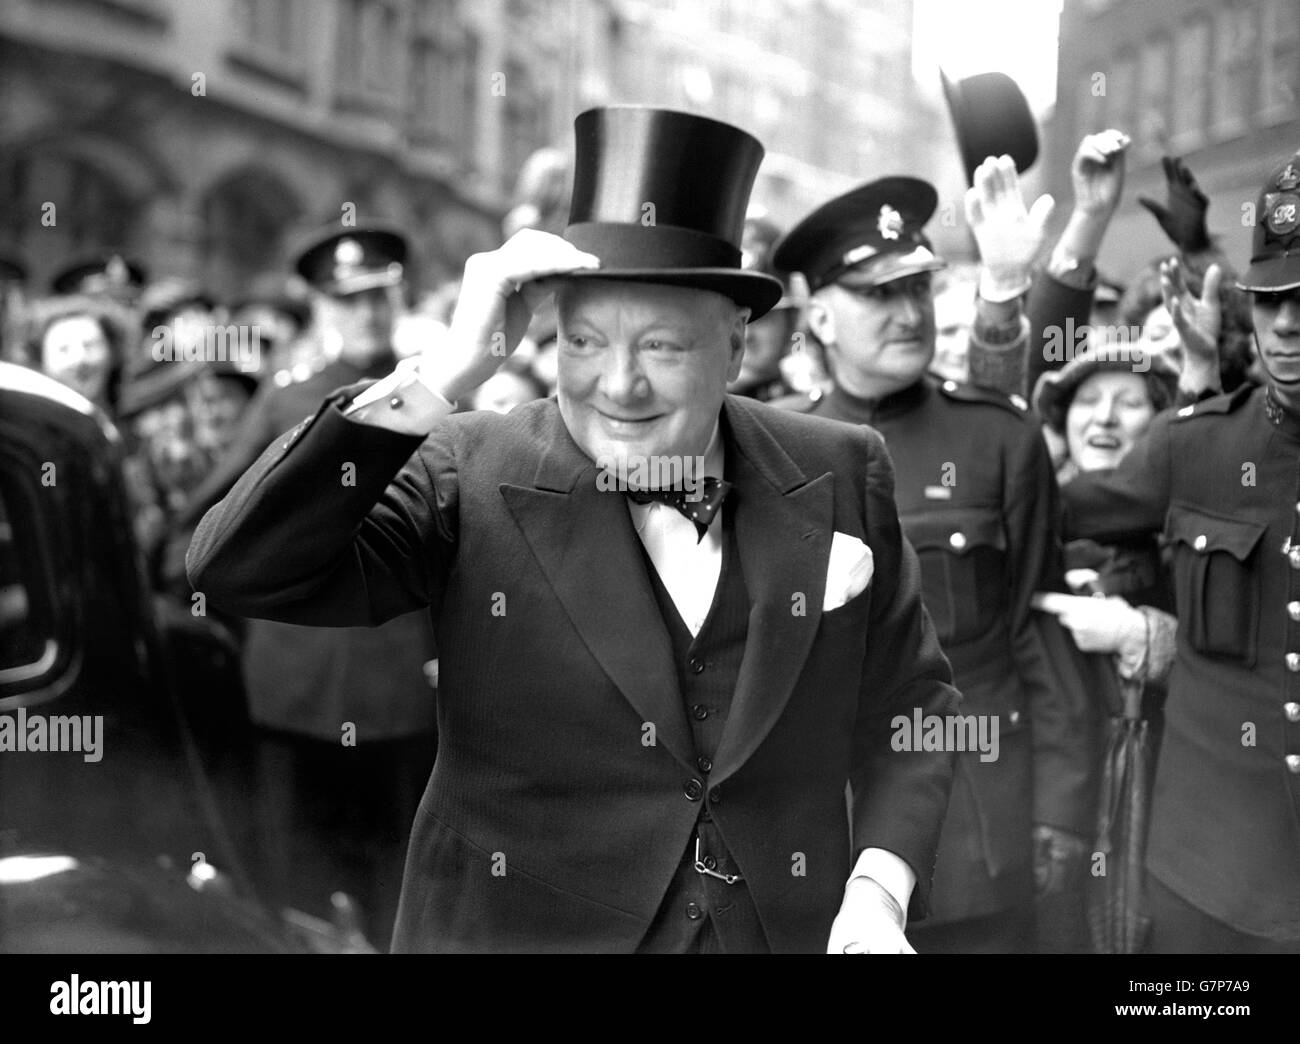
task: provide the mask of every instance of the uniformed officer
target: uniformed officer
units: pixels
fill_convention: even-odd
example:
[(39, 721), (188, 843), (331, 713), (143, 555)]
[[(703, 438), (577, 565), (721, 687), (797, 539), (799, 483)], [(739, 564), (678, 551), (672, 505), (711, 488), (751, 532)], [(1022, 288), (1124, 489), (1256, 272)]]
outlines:
[(803, 271), (810, 288), (808, 326), (824, 347), (834, 382), (831, 391), (776, 403), (821, 416), (876, 427), (885, 438), (896, 468), (896, 495), (902, 527), (920, 557), (925, 601), (964, 697), (961, 712), (999, 733), (998, 754), (967, 748), (960, 757), (938, 856), (931, 917), (912, 932), (918, 952), (1022, 952), (1033, 949), (1035, 876), (1048, 891), (1061, 887), (1068, 867), (1077, 873), (1093, 811), (1096, 716), (1076, 674), (1070, 644), (1055, 624), (1030, 611), (1032, 592), (1060, 586), (1054, 479), (1044, 444), (1022, 401), (926, 374), (936, 346), (930, 274), (943, 267), (922, 230), (936, 208), (936, 190), (914, 177), (892, 177), (871, 182), (823, 205), (794, 228), (775, 251), (778, 268)]
[[(1266, 381), (1159, 416), (1115, 472), (1083, 474), (1064, 491), (1068, 533), (1106, 540), (1162, 531), (1171, 552), (1179, 632), (1151, 812), (1147, 859), (1154, 949), (1160, 952), (1300, 952), (1300, 158), (1300, 151), (1271, 174), (1259, 195), (1250, 266), (1237, 285), (1252, 294), (1257, 352)], [(1202, 322), (1207, 315), (1182, 293), (1175, 321)], [(1213, 346), (1217, 330), (1198, 339)]]
[[(372, 943), (386, 947), (396, 909), (406, 835), (434, 757), (435, 699), (423, 668), (435, 655), (428, 615), (413, 612), (377, 628), (320, 629), (259, 620), (249, 622), (244, 655), (244, 669), (251, 719), (262, 730), (259, 757), (265, 802), (261, 808), (262, 834), (273, 839), (273, 873), (283, 900), (302, 903), (307, 888), (318, 883), (321, 904), (335, 887), (360, 892), (361, 906), (371, 914)], [(327, 352), (317, 363), (278, 373), (262, 386), (245, 414), (240, 437), (184, 513), (195, 521), (267, 447), (314, 413), (333, 389), (390, 372), (396, 364), (391, 338), (407, 252), (406, 239), (390, 229), (373, 227), (334, 229), (308, 243), (295, 268), (313, 289), (313, 320)], [(344, 462), (332, 481), (355, 482)]]
[(96, 296), (107, 296), (123, 304), (132, 305), (145, 286), (148, 276), (143, 266), (118, 254), (108, 254), (79, 260), (64, 267), (51, 279), (51, 291), (56, 295), (81, 294)]
[(745, 350), (739, 375), (727, 386), (729, 392), (768, 402), (792, 393), (797, 386), (790, 384), (784, 371), (785, 362), (791, 351), (801, 312), (801, 302), (798, 287), (792, 285), (791, 274), (775, 271), (772, 262), (772, 250), (781, 235), (781, 229), (767, 217), (751, 215), (745, 222), (742, 243), (742, 263), (745, 268), (774, 276), (782, 282), (783, 296), (768, 313), (749, 323), (745, 329)]

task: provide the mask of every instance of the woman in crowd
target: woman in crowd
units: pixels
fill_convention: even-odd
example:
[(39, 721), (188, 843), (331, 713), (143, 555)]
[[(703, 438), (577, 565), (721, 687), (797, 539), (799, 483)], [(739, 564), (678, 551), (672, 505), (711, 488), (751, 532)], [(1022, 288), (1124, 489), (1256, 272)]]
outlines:
[(26, 364), (59, 381), (100, 407), (111, 418), (116, 420), (131, 322), (112, 302), (98, 298), (71, 296), (38, 301), (31, 307), (25, 344)]
[[(1154, 539), (1104, 545), (1090, 540), (1074, 540), (1065, 546), (1066, 581), (1076, 597), (1054, 596), (1041, 607), (1054, 610), (1081, 650), (1089, 654), (1090, 683), (1112, 717), (1146, 718), (1153, 745), (1157, 743), (1164, 688), (1174, 657), (1176, 619), (1172, 616), (1173, 594), (1159, 548)], [(1063, 487), (1080, 473), (1114, 468), (1140, 439), (1157, 413), (1172, 405), (1177, 391), (1177, 373), (1164, 355), (1146, 355), (1128, 344), (1114, 343), (1086, 350), (1060, 370), (1042, 375), (1036, 390), (1035, 405), (1046, 429), (1065, 450), (1056, 475)], [(1077, 952), (1091, 950), (1086, 923), (1087, 887), (1079, 884), (1056, 909), (1059, 949)], [(1104, 802), (1100, 811), (1105, 823), (1110, 803)], [(1110, 833), (1099, 823), (1099, 840)], [(1098, 778), (1104, 778), (1105, 766), (1098, 764)]]

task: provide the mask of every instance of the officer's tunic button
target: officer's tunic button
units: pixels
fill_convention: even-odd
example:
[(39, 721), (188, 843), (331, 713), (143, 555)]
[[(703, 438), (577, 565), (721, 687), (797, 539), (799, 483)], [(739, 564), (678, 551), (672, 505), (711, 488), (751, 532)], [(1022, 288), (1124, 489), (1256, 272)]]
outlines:
[(957, 385), (955, 381), (951, 380), (945, 380), (942, 386), (944, 390), (951, 393), (957, 391)]
[(1284, 704), (1284, 710), (1287, 720), (1293, 723), (1300, 722), (1300, 703), (1292, 701)]
[(1292, 601), (1287, 604), (1287, 611), (1289, 616), (1292, 621), (1300, 622), (1300, 601)]
[(1285, 759), (1288, 770), (1294, 774), (1300, 774), (1300, 755), (1290, 754)]
[(695, 778), (691, 778), (684, 783), (683, 791), (687, 799), (691, 801), (699, 801), (703, 792), (703, 785), (701, 781)]
[(1018, 723), (1020, 719), (1020, 712), (1017, 710), (1012, 710), (1009, 714), (1009, 719), (1012, 725), (1014, 725)]
[(1286, 653), (1285, 661), (1288, 670), (1292, 672), (1300, 671), (1300, 653), (1293, 653)]
[(692, 920), (698, 920), (703, 916), (703, 912), (699, 905), (693, 901), (687, 903), (686, 908), (686, 916)]
[(951, 546), (957, 550), (961, 550), (965, 548), (967, 544), (967, 539), (963, 533), (959, 532), (955, 532), (950, 537), (949, 541)]
[(1206, 548), (1208, 541), (1207, 536), (1203, 534), (1196, 536), (1194, 547), (1197, 551), (1202, 551)]

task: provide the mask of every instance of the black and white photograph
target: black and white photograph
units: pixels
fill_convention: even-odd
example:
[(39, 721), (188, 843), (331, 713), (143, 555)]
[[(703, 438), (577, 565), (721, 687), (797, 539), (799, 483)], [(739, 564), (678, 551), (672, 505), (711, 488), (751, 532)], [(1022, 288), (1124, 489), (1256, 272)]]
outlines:
[(1243, 1018), (1283, 1008), (1259, 986), (1281, 966), (1243, 956), (1300, 955), (1300, 5), (1294, 0), (0, 0), (0, 968), (22, 954), (24, 1003), (40, 1021), (172, 1026), (165, 956), (223, 955), (219, 982), (334, 974), (324, 954), (386, 957), (347, 965), (366, 979), (413, 975), (413, 955), (908, 955), (884, 980), (918, 1003), (937, 974), (996, 991), (1003, 958), (1043, 957), (1037, 975), (1086, 976), (1097, 1017)]

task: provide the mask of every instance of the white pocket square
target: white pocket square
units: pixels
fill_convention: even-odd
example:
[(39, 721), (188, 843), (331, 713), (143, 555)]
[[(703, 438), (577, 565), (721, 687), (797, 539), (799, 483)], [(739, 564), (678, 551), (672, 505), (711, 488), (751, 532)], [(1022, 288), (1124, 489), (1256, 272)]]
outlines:
[(868, 586), (874, 571), (874, 556), (871, 550), (863, 541), (853, 536), (836, 531), (833, 535), (828, 565), (823, 606), (824, 613), (838, 608), (862, 592)]

